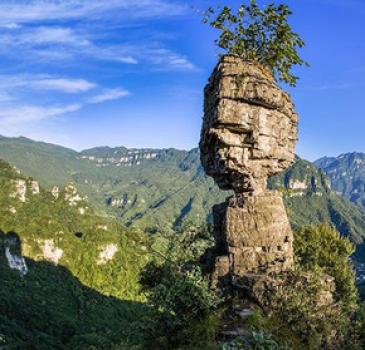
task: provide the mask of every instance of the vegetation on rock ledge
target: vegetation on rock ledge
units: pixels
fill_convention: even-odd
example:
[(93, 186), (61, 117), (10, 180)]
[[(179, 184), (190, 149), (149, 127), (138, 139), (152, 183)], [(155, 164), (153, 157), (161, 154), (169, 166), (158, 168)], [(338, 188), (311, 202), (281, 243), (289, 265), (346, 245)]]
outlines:
[(216, 12), (213, 8), (209, 8), (204, 19), (204, 22), (221, 31), (220, 37), (215, 43), (227, 53), (237, 55), (245, 60), (256, 62), (270, 69), (277, 75), (279, 79), (295, 87), (298, 77), (292, 74), (291, 70), (294, 65), (309, 65), (298, 55), (297, 48), (304, 47), (304, 42), (297, 33), (293, 32), (288, 22), (288, 18), (292, 13), (288, 6), (284, 4), (276, 5), (272, 3), (262, 10), (257, 5), (255, 0), (251, 0), (249, 5), (241, 5), (238, 9), (235, 15), (231, 8), (226, 6), (220, 11), (215, 19), (211, 20), (211, 16)]

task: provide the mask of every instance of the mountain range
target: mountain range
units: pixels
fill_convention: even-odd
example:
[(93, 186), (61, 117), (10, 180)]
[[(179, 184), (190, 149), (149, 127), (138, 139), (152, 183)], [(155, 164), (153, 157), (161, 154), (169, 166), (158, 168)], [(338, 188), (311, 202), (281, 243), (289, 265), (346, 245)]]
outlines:
[[(129, 341), (138, 342), (140, 334), (135, 333), (135, 327), (148, 312), (139, 287), (139, 273), (156, 252), (165, 251), (167, 237), (175, 239), (175, 231), (194, 225), (198, 226), (211, 222), (211, 207), (231, 194), (220, 191), (211, 178), (206, 177), (200, 163), (198, 150), (184, 151), (172, 149), (136, 149), (100, 147), (78, 152), (62, 147), (22, 138), (0, 138), (0, 187), (0, 252), (0, 273), (2, 280), (0, 291), (0, 347), (10, 345), (15, 349), (22, 349), (30, 345), (37, 349), (101, 348), (113, 349), (116, 344), (129, 349)], [(282, 192), (292, 228), (328, 222), (357, 245), (356, 259), (360, 263), (364, 261), (365, 213), (363, 209), (365, 163), (363, 154), (349, 154), (334, 158), (322, 158), (313, 164), (300, 158), (284, 173), (269, 180), (269, 187)]]
[[(130, 149), (123, 147), (99, 147), (79, 152), (59, 146), (35, 141), (25, 138), (12, 138), (0, 137), (0, 157), (15, 166), (23, 173), (40, 181), (41, 185), (50, 190), (56, 186), (63, 187), (72, 182), (82, 194), (86, 196), (99, 215), (118, 218), (125, 226), (140, 228), (149, 232), (155, 232), (179, 230), (188, 225), (200, 225), (211, 222), (211, 209), (214, 204), (224, 201), (231, 193), (220, 191), (211, 178), (206, 177), (200, 164), (198, 148), (188, 151), (172, 149)], [(334, 225), (342, 234), (351, 238), (353, 242), (361, 245), (365, 236), (365, 213), (360, 204), (365, 192), (365, 154), (339, 156), (339, 158), (322, 158), (313, 164), (297, 157), (296, 163), (283, 174), (269, 180), (269, 187), (282, 191), (290, 220), (294, 228), (324, 222)]]
[(323, 170), (329, 178), (333, 188), (336, 193), (365, 208), (365, 154), (363, 153), (354, 152), (354, 153), (343, 154), (337, 157), (324, 157), (314, 162), (315, 165)]

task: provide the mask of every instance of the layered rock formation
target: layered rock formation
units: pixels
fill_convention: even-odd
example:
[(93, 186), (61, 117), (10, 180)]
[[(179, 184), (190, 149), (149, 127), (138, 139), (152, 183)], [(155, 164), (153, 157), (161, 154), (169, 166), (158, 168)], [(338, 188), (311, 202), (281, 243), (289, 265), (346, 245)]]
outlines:
[(216, 243), (211, 283), (216, 284), (220, 281), (224, 285), (234, 283), (238, 280), (251, 275), (285, 271), (291, 268), (293, 263), (293, 237), (284, 206), (281, 193), (267, 190), (267, 177), (281, 173), (294, 162), (295, 157), (294, 150), (297, 138), (297, 129), (298, 117), (288, 94), (278, 87), (271, 73), (259, 65), (244, 61), (236, 56), (223, 56), (210, 78), (205, 90), (204, 117), (200, 143), (201, 161), (207, 174), (213, 178), (221, 189), (234, 191), (235, 195), (213, 208)]

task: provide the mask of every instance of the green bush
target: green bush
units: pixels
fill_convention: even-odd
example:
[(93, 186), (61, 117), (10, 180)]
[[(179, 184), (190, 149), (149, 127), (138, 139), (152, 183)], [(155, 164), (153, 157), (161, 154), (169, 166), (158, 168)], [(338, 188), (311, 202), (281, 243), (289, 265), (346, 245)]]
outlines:
[(279, 345), (277, 341), (273, 339), (272, 335), (271, 335), (263, 331), (256, 332), (254, 330), (249, 336), (245, 337), (239, 337), (230, 342), (223, 343), (220, 350), (239, 350), (243, 349), (250, 350), (291, 350), (285, 345)]
[(295, 235), (295, 254), (298, 259), (299, 264), (305, 271), (321, 271), (333, 277), (335, 281), (336, 288), (335, 295), (336, 301), (341, 304), (347, 310), (353, 310), (357, 307), (358, 295), (355, 280), (355, 274), (350, 259), (355, 250), (354, 245), (346, 238), (341, 237), (339, 233), (334, 229), (327, 225), (321, 225), (317, 227), (306, 227), (297, 231)]
[(188, 349), (199, 348), (198, 344), (204, 344), (208, 350), (210, 344), (214, 345), (215, 332), (219, 324), (216, 310), (219, 300), (215, 293), (209, 290), (208, 281), (203, 275), (197, 260), (203, 250), (204, 245), (200, 233), (181, 233), (179, 237), (168, 241), (164, 252), (165, 256), (159, 252), (156, 260), (149, 263), (142, 272), (140, 282), (147, 299), (148, 304), (154, 311), (148, 324), (144, 326), (144, 332), (148, 341), (148, 346), (152, 348), (181, 349)]
[(277, 75), (279, 79), (291, 85), (295, 86), (298, 78), (290, 72), (294, 65), (309, 65), (298, 56), (297, 48), (304, 47), (304, 42), (297, 33), (293, 32), (288, 22), (288, 18), (292, 13), (288, 6), (283, 4), (276, 6), (272, 3), (262, 10), (258, 6), (255, 0), (250, 0), (249, 5), (242, 4), (238, 9), (235, 15), (231, 8), (226, 6), (220, 11), (215, 19), (211, 20), (211, 16), (215, 14), (214, 8), (209, 8), (204, 19), (204, 22), (221, 31), (220, 37), (215, 43), (227, 53), (237, 55), (243, 59), (256, 62), (272, 70)]
[[(291, 271), (271, 277), (277, 278), (278, 286), (273, 293), (268, 293), (269, 314), (258, 311), (249, 317), (243, 326), (247, 329), (262, 335), (264, 340), (267, 335), (277, 346), (285, 344), (291, 349), (306, 349), (310, 350), (325, 349), (354, 349), (358, 350), (364, 348), (361, 330), (365, 328), (365, 313), (359, 309), (354, 275), (350, 258), (353, 252), (353, 246), (347, 238), (342, 238), (337, 231), (327, 225), (321, 225), (317, 227), (306, 227), (299, 230), (295, 233), (294, 247), (296, 258), (295, 268)], [(242, 349), (250, 349), (248, 345)]]

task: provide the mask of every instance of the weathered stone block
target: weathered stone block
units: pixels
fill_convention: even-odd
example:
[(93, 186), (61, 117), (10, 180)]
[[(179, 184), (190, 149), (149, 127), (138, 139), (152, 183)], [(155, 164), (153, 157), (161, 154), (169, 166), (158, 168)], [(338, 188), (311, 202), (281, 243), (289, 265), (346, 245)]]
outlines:
[[(223, 190), (229, 187), (238, 192), (242, 192), (242, 186), (235, 187), (235, 182), (230, 185), (222, 178), (230, 171), (248, 177), (265, 179), (269, 176), (275, 175), (286, 169), (295, 159), (294, 149), (297, 138), (297, 124), (298, 118), (288, 94), (281, 90), (276, 84), (270, 72), (259, 66), (232, 56), (225, 56), (216, 67), (205, 90), (204, 117), (200, 146), (201, 150), (201, 159), (208, 175), (212, 176)], [(247, 168), (251, 167), (251, 160), (255, 160), (255, 171), (250, 172)], [(252, 191), (254, 187), (250, 185), (248, 180), (246, 191)], [(239, 147), (242, 154), (236, 149), (233, 154), (232, 147)], [(244, 150), (250, 151), (244, 155)], [(225, 152), (218, 152), (223, 148)]]
[(291, 268), (293, 261), (293, 239), (292, 232), (287, 217), (281, 194), (277, 192), (267, 191), (257, 196), (244, 195), (230, 197), (226, 203), (214, 207), (215, 235), (217, 244), (222, 248), (220, 252), (225, 254), (229, 257), (230, 271), (232, 277), (236, 276), (240, 276), (245, 273), (284, 271)]
[(290, 270), (293, 264), (293, 237), (280, 193), (267, 191), (267, 178), (283, 171), (294, 162), (295, 156), (294, 150), (297, 138), (297, 129), (298, 117), (289, 95), (277, 85), (271, 72), (261, 66), (234, 56), (223, 56), (213, 72), (205, 89), (204, 116), (200, 145), (202, 164), (207, 174), (213, 177), (222, 190), (234, 190), (235, 195), (222, 204), (214, 207), (215, 237), (216, 241), (214, 267), (212, 275), (213, 284), (217, 285), (217, 281), (229, 283), (249, 274), (265, 274)]

